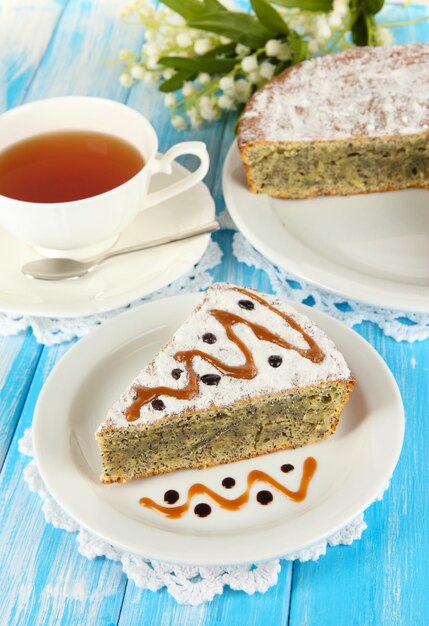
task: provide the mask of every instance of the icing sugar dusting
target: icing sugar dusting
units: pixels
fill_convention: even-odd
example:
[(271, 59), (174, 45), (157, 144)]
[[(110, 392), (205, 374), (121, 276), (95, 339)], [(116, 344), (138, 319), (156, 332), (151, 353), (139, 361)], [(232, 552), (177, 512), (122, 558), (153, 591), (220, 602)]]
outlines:
[[(237, 401), (250, 399), (262, 395), (333, 380), (346, 380), (350, 378), (350, 372), (343, 357), (338, 351), (331, 340), (306, 317), (296, 312), (293, 308), (274, 296), (263, 294), (263, 298), (269, 303), (296, 320), (304, 331), (315, 340), (325, 355), (324, 360), (317, 364), (298, 354), (295, 350), (283, 348), (270, 342), (259, 340), (248, 326), (242, 323), (234, 325), (234, 331), (252, 352), (258, 372), (250, 381), (221, 374), (220, 384), (211, 386), (201, 383), (197, 396), (190, 400), (179, 400), (173, 397), (159, 395), (165, 405), (165, 409), (160, 411), (154, 409), (149, 402), (140, 408), (140, 418), (132, 424), (144, 424), (178, 415), (185, 411), (207, 409), (216, 406), (230, 405)], [(308, 349), (308, 344), (300, 333), (292, 328), (285, 320), (255, 300), (253, 310), (242, 309), (238, 303), (244, 296), (230, 285), (217, 282), (206, 293), (202, 303), (177, 331), (168, 345), (138, 375), (118, 402), (114, 404), (101, 428), (123, 427), (129, 425), (123, 413), (133, 400), (132, 385), (138, 385), (150, 387), (165, 386), (178, 389), (186, 386), (188, 381), (185, 371), (177, 381), (170, 375), (173, 369), (184, 367), (172, 357), (177, 351), (199, 349), (218, 358), (231, 365), (242, 365), (245, 357), (237, 346), (227, 338), (224, 327), (208, 312), (214, 308), (237, 314), (254, 323), (264, 326), (298, 348)], [(194, 357), (193, 366), (198, 375), (220, 374), (215, 367), (199, 357)], [(271, 355), (279, 355), (283, 360), (280, 367), (272, 368), (267, 361)], [(213, 333), (218, 341), (212, 344), (204, 343), (202, 337), (207, 332)]]
[(239, 127), (239, 145), (257, 141), (279, 141), (332, 140), (353, 137), (371, 137), (416, 134), (429, 130), (429, 44), (413, 44), (388, 47), (358, 48), (313, 59), (293, 68), (281, 78), (275, 78), (252, 97), (247, 105)]

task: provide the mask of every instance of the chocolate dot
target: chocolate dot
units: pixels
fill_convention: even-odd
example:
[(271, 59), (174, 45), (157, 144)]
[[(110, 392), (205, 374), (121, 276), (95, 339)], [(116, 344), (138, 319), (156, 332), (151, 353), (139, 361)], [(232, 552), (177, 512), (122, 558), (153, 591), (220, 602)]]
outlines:
[(244, 300), (244, 299), (238, 301), (238, 306), (239, 304), (240, 308), (248, 310), (253, 310), (255, 306), (253, 302), (249, 300)]
[(281, 357), (277, 355), (272, 355), (268, 358), (268, 362), (270, 366), (274, 368), (278, 368), (282, 363), (282, 357)]
[(174, 504), (178, 501), (179, 497), (179, 493), (175, 490), (167, 490), (164, 495), (164, 501), (168, 503), (169, 504)]
[(208, 374), (201, 376), (201, 380), (204, 384), (209, 385), (218, 385), (220, 381), (221, 377), (219, 375), (215, 374)]
[(231, 477), (225, 477), (222, 482), (222, 486), (228, 489), (232, 488), (236, 483), (235, 479), (234, 479)]
[(194, 509), (194, 512), (197, 516), (202, 517), (207, 517), (211, 512), (211, 506), (205, 503), (201, 503), (197, 505), (196, 505)]
[(164, 402), (160, 399), (156, 398), (158, 399), (154, 399), (151, 404), (154, 409), (157, 410), (161, 411), (162, 410), (166, 407), (165, 406)]
[(257, 494), (256, 498), (259, 503), (263, 505), (267, 505), (268, 504), (273, 500), (273, 496), (271, 492), (267, 490), (262, 490), (257, 493)]
[(214, 344), (217, 340), (216, 336), (212, 333), (205, 333), (202, 338), (205, 343), (210, 344)]
[(281, 469), (281, 471), (285, 473), (289, 473), (290, 471), (294, 470), (294, 466), (291, 464), (283, 464), (280, 469)]
[(172, 377), (177, 380), (180, 378), (183, 370), (179, 369), (180, 368), (176, 368), (171, 371), (171, 373)]

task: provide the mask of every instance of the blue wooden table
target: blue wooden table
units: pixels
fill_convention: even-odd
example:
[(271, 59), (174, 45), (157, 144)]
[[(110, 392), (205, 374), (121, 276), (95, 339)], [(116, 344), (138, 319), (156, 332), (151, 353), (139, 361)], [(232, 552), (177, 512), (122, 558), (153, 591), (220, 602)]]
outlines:
[[(410, 344), (386, 338), (374, 324), (365, 323), (356, 328), (383, 356), (396, 378), (404, 400), (407, 422), (403, 453), (389, 489), (382, 502), (373, 505), (367, 513), (368, 531), (353, 546), (332, 548), (318, 562), (283, 564), (278, 584), (264, 594), (249, 595), (228, 590), (210, 604), (194, 608), (177, 605), (165, 590), (155, 593), (140, 590), (123, 575), (120, 565), (102, 558), (89, 561), (78, 554), (74, 536), (45, 524), (39, 497), (29, 492), (22, 472), (28, 460), (18, 453), (17, 443), (32, 420), (34, 406), (44, 381), (59, 358), (70, 348), (71, 343), (49, 348), (38, 345), (31, 333), (0, 338), (0, 521), (0, 624), (39, 625), (173, 625), (177, 626), (282, 624), (293, 626), (360, 626), (381, 625), (424, 626), (429, 624), (429, 522), (428, 483), (429, 341)], [(101, 62), (116, 57), (120, 48), (139, 49), (143, 42), (141, 29), (123, 25), (118, 18), (120, 7), (116, 0), (3, 0), (0, 5), (0, 110), (43, 97), (72, 94), (101, 96), (123, 101), (146, 114), (161, 133), (161, 151), (185, 137), (172, 129), (154, 87), (145, 85), (128, 92), (117, 82), (121, 67)], [(226, 119), (203, 130), (187, 133), (185, 138), (202, 139), (209, 145), (212, 166), (207, 181), (215, 197), (218, 210), (224, 209), (220, 183), (223, 160), (232, 139), (233, 119)], [(215, 278), (271, 290), (267, 277), (236, 262), (231, 255), (231, 231), (222, 231), (214, 236), (224, 251), (223, 263), (213, 271)], [(426, 26), (418, 23), (406, 32), (397, 30), (397, 39), (428, 40)], [(425, 7), (412, 8), (412, 16), (425, 15)], [(398, 8), (389, 13), (398, 18)], [(410, 9), (400, 13), (409, 17)]]

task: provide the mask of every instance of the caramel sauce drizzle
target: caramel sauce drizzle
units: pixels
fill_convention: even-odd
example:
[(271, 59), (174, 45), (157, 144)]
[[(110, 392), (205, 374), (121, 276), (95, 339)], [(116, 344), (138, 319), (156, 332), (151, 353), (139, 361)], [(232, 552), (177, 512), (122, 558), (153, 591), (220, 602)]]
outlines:
[(163, 386), (156, 387), (134, 386), (133, 391), (135, 395), (134, 400), (124, 413), (128, 422), (136, 421), (140, 416), (140, 410), (143, 405), (162, 395), (173, 397), (180, 400), (190, 400), (197, 395), (200, 383), (199, 378), (192, 365), (193, 359), (198, 356), (211, 364), (222, 373), (235, 378), (251, 379), (256, 376), (257, 370), (252, 353), (234, 331), (233, 326), (240, 323), (247, 325), (254, 333), (258, 339), (267, 341), (287, 349), (291, 349), (314, 363), (320, 363), (324, 358), (324, 354), (312, 337), (308, 335), (294, 319), (271, 305), (258, 295), (248, 291), (244, 288), (234, 287), (233, 289), (256, 301), (270, 310), (283, 319), (295, 330), (300, 333), (308, 345), (307, 349), (298, 348), (259, 324), (253, 323), (239, 315), (218, 309), (208, 311), (224, 328), (229, 339), (239, 348), (245, 359), (244, 364), (237, 366), (230, 365), (203, 351), (197, 349), (176, 352), (173, 357), (183, 365), (188, 376), (188, 383), (186, 387), (179, 389)]
[(246, 491), (241, 495), (234, 499), (225, 498), (202, 483), (195, 483), (188, 490), (187, 500), (182, 505), (174, 506), (164, 506), (147, 497), (142, 497), (139, 501), (140, 505), (159, 512), (170, 518), (181, 518), (189, 509), (194, 496), (203, 494), (209, 497), (214, 501), (222, 508), (231, 511), (236, 511), (249, 501), (251, 487), (256, 482), (264, 482), (270, 485), (289, 499), (295, 502), (301, 502), (306, 498), (308, 487), (314, 475), (317, 468), (317, 461), (312, 457), (308, 457), (304, 462), (302, 475), (299, 487), (297, 491), (290, 490), (266, 473), (259, 470), (253, 470), (248, 474)]

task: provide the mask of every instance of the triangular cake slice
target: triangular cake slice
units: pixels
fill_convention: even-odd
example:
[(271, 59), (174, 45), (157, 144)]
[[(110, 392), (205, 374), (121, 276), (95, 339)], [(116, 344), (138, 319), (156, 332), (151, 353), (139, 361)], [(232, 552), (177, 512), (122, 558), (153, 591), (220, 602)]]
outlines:
[(155, 358), (140, 372), (122, 396), (113, 406), (96, 434), (102, 457), (103, 468), (102, 483), (125, 482), (132, 478), (149, 476), (184, 468), (201, 468), (252, 457), (283, 449), (299, 447), (326, 438), (335, 432), (340, 414), (354, 383), (344, 358), (331, 341), (312, 321), (275, 296), (228, 284), (218, 283), (209, 288), (194, 311)]

